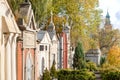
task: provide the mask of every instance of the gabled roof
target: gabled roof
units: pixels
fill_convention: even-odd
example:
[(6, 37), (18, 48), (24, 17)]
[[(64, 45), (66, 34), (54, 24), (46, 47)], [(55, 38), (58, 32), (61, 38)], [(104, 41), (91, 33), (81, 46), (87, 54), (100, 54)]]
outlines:
[(48, 32), (49, 35), (51, 39), (52, 40), (55, 34), (54, 32)]
[[(55, 40), (54, 39), (57, 40), (58, 40), (58, 38), (55, 32), (48, 32), (49, 35), (51, 40)], [(57, 39), (55, 39), (55, 38), (56, 38)]]
[(47, 31), (39, 31), (37, 34), (37, 39), (41, 41), (43, 38), (46, 32)]
[(100, 49), (89, 49), (87, 53), (85, 54), (100, 54), (101, 53)]
[(50, 43), (51, 41), (50, 37), (47, 31), (42, 31), (40, 30), (37, 34), (37, 38), (38, 42), (43, 43)]

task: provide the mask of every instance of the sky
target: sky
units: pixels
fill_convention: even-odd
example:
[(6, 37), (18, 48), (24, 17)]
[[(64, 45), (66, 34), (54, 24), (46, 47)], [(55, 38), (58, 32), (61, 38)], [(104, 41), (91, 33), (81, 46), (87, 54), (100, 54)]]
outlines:
[(107, 12), (107, 9), (110, 15), (111, 24), (112, 24), (114, 28), (119, 28), (120, 30), (120, 0), (99, 0), (99, 5), (101, 10), (102, 8), (103, 12), (102, 14), (104, 18), (105, 17)]

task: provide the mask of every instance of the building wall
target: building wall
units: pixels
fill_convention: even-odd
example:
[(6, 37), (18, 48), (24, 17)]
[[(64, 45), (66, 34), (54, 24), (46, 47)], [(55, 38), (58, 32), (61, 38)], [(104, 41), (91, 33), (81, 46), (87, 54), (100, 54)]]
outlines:
[(67, 41), (67, 37), (65, 33), (63, 33), (63, 67), (64, 69), (68, 68), (68, 54)]
[(35, 57), (34, 59), (35, 55), (35, 49), (33, 48), (29, 49), (25, 48), (23, 48), (22, 43), (22, 41), (18, 41), (17, 46), (17, 80), (26, 80), (26, 75), (27, 71), (26, 73), (26, 68), (27, 64), (26, 66), (27, 57), (30, 53), (32, 57), (31, 58), (32, 62), (31, 60), (32, 65), (31, 67), (32, 69), (31, 79), (32, 78), (31, 80), (35, 80), (35, 73), (34, 75), (35, 67)]
[(101, 53), (97, 54), (98, 53), (94, 54), (89, 54), (91, 53), (85, 55), (85, 57), (86, 59), (91, 61), (97, 64), (98, 65), (100, 65), (100, 61)]
[[(38, 38), (38, 40), (40, 40), (40, 42), (39, 43), (37, 43), (37, 48), (36, 48), (36, 51), (37, 51), (38, 61), (37, 63), (38, 63), (38, 75), (40, 78), (43, 75), (43, 72), (46, 69), (50, 70), (50, 47), (52, 47), (50, 46), (51, 45), (51, 40), (50, 37), (47, 31), (43, 31), (43, 33), (42, 34), (39, 34), (39, 32), (38, 32), (38, 36), (39, 36)], [(42, 39), (39, 39), (40, 36), (43, 36)], [(42, 34), (44, 34), (44, 36)], [(45, 33), (44, 33), (45, 32)]]
[(22, 41), (18, 41), (17, 44), (17, 80), (23, 80), (23, 52), (22, 45)]
[(60, 51), (59, 56), (58, 54), (59, 64), (59, 68), (62, 69), (63, 67), (63, 35), (61, 33), (59, 41), (59, 45), (60, 49), (59, 49)]
[(18, 39), (16, 39), (18, 35), (20, 32), (17, 25), (13, 14), (6, 0), (0, 0), (0, 50), (1, 48), (0, 53), (0, 80), (16, 80), (16, 40)]
[[(38, 55), (38, 69), (39, 67), (38, 71), (40, 73), (38, 73), (40, 77), (42, 75), (44, 70), (47, 68), (49, 71), (49, 53), (50, 55), (49, 48), (49, 44), (38, 44), (37, 48), (38, 50), (37, 57)], [(42, 51), (40, 51), (40, 45), (43, 45), (44, 46), (44, 50)], [(47, 45), (47, 50), (45, 50), (45, 48)], [(44, 58), (44, 63), (43, 61)], [(43, 65), (44, 65), (44, 66), (43, 67)]]
[(55, 58), (55, 64), (56, 62), (55, 66), (57, 70), (57, 61), (58, 59), (57, 58), (58, 54), (57, 56), (58, 52), (57, 49), (58, 51), (58, 44), (57, 40), (53, 41), (52, 42), (52, 43), (50, 47), (50, 68), (51, 68), (54, 60)]
[[(24, 49), (24, 51), (23, 51), (23, 56), (25, 57), (23, 58), (24, 64), (23, 66), (24, 66), (24, 80), (27, 80), (28, 78), (27, 77), (29, 77), (29, 75), (27, 75), (27, 72), (28, 74), (32, 74), (30, 76), (31, 77), (31, 80), (35, 80), (35, 74), (34, 74), (34, 71), (35, 71), (35, 58), (34, 57), (35, 57), (35, 49), (32, 48), (29, 48), (29, 49), (28, 48)], [(31, 63), (31, 66), (29, 67), (27, 66), (27, 63), (28, 63), (29, 66), (29, 63), (27, 62), (27, 56), (29, 56), (30, 55), (30, 57), (29, 57), (31, 61), (30, 62)], [(29, 73), (30, 71), (27, 70), (27, 67), (28, 67), (28, 69), (32, 69), (32, 73)], [(28, 72), (27, 71), (28, 71)]]
[[(24, 2), (20, 4), (19, 14), (17, 22), (20, 29), (22, 33), (19, 37), (22, 41), (21, 45), (22, 43), (21, 52), (20, 50), (17, 54), (23, 53), (22, 54), (22, 58), (20, 58), (21, 60), (17, 62), (20, 62), (16, 64), (21, 65), (21, 67), (17, 67), (23, 70), (21, 71), (18, 70), (18, 74), (16, 75), (23, 77), (19, 79), (22, 80), (37, 80), (36, 75), (37, 75), (36, 72), (37, 68), (36, 70), (37, 65), (36, 62), (37, 58), (35, 52), (36, 54), (36, 24), (34, 18), (34, 16), (31, 4), (28, 0), (28, 2)], [(24, 22), (24, 17), (28, 18), (26, 20), (28, 21)], [(25, 16), (23, 17), (20, 16)]]
[(66, 33), (62, 32), (61, 34), (60, 41), (60, 55), (58, 56), (60, 61), (60, 68), (66, 69), (67, 67), (68, 69), (68, 50), (67, 46), (68, 48), (67, 43), (67, 38)]
[[(49, 61), (50, 63), (50, 56), (49, 58), (50, 52), (50, 44), (48, 43), (41, 43), (37, 45), (37, 49), (38, 63), (38, 76), (42, 76), (43, 74), (43, 72), (45, 69), (50, 70), (49, 65), (50, 65)], [(41, 45), (45, 47), (44, 48), (41, 52), (40, 48)], [(47, 50), (46, 48), (47, 46)]]

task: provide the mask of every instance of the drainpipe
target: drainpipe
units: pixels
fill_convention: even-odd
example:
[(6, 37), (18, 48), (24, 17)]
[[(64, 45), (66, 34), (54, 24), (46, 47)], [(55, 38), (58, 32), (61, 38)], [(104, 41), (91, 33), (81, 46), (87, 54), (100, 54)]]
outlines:
[(36, 70), (35, 72), (36, 68), (36, 53), (35, 55), (36, 51), (36, 48), (34, 48), (34, 80), (36, 80), (36, 74), (35, 76), (36, 72)]
[(23, 80), (24, 80), (24, 54), (23, 41), (23, 29), (21, 34), (22, 38), (22, 72), (23, 70), (22, 74), (23, 72), (22, 76)]

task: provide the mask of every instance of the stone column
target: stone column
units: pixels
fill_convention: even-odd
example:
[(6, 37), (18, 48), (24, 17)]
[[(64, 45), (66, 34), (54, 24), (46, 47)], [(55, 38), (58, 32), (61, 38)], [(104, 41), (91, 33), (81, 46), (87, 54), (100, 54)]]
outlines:
[(18, 34), (14, 34), (14, 36), (12, 40), (12, 55), (11, 53), (12, 57), (11, 55), (12, 59), (11, 58), (12, 62), (12, 65), (11, 63), (12, 67), (12, 74), (11, 72), (12, 76), (12, 79), (10, 80), (16, 80), (16, 75), (17, 77), (16, 72), (16, 49), (17, 45), (16, 47), (17, 43), (16, 42)]
[[(12, 47), (12, 43), (11, 45), (12, 41), (13, 33), (10, 33), (8, 40), (6, 44), (6, 48), (5, 52), (6, 50), (5, 56), (6, 54), (5, 59), (6, 60), (5, 64), (6, 70), (5, 68), (6, 72), (5, 70), (6, 74), (6, 80), (11, 80), (12, 79), (11, 76), (12, 76), (11, 73), (12, 73), (11, 68), (11, 63), (12, 65), (11, 61)], [(7, 40), (7, 39), (6, 38), (6, 40)]]
[(0, 70), (1, 69), (0, 73), (2, 74), (0, 74), (1, 76), (0, 80), (5, 80), (5, 48), (4, 35), (2, 35), (1, 40), (1, 46), (0, 44), (1, 48), (1, 54), (0, 52), (1, 56), (0, 57), (1, 57), (0, 62), (1, 60), (0, 64), (1, 64)]
[(1, 45), (2, 39), (1, 38), (2, 38), (1, 34), (2, 36), (2, 19), (0, 15), (0, 79), (1, 80)]
[[(25, 80), (25, 48), (23, 48), (23, 46), (22, 46), (22, 59), (23, 61), (22, 60), (23, 74), (22, 74), (23, 75), (23, 80)], [(22, 44), (23, 45), (23, 44)]]

